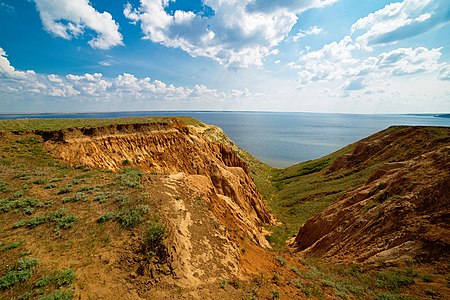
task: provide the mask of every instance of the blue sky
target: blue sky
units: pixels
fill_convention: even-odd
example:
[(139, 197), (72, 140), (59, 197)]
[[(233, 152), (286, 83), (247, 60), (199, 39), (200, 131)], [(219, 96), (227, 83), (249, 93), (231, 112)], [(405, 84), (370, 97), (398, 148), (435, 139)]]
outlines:
[(243, 110), (363, 113), (450, 113), (450, 0), (365, 1), (353, 0), (151, 0), (113, 1), (83, 0), (0, 0), (0, 112), (56, 112), (154, 110)]

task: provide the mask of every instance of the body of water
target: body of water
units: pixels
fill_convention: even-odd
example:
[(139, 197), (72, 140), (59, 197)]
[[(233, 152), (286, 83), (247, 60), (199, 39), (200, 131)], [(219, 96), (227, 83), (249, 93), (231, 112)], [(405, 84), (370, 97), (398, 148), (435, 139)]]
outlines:
[(450, 118), (438, 117), (430, 115), (366, 115), (311, 113), (283, 113), (261, 112), (198, 112), (131, 112), (97, 113), (51, 114), (40, 114), (18, 115), (8, 114), (0, 115), (0, 119), (37, 118), (105, 118), (135, 116), (170, 116), (189, 115), (205, 123), (220, 126), (235, 143), (262, 161), (274, 167), (286, 167), (300, 162), (318, 158), (333, 152), (347, 145), (393, 125), (415, 125), (438, 126), (450, 126)]

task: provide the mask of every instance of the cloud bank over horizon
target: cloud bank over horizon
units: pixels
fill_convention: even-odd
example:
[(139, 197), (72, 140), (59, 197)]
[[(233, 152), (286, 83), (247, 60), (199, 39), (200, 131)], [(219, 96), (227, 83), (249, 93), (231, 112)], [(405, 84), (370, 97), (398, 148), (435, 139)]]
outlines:
[[(95, 103), (95, 107), (109, 109), (108, 103), (116, 103), (117, 107), (139, 107), (138, 103), (146, 103), (146, 109), (153, 107), (176, 109), (217, 109), (321, 111), (328, 112), (402, 112), (406, 106), (411, 112), (450, 111), (450, 37), (450, 2), (443, 0), (408, 0), (359, 5), (356, 0), (351, 8), (339, 0), (276, 1), (256, 0), (191, 0), (159, 0), (121, 1), (112, 3), (84, 0), (33, 0), (34, 8), (27, 4), (20, 5), (10, 0), (0, 0), (0, 16), (7, 27), (24, 12), (38, 19), (47, 37), (36, 28), (33, 34), (48, 42), (27, 46), (34, 38), (17, 38), (3, 26), (4, 38), (0, 38), (0, 101), (10, 104), (7, 110), (14, 110), (14, 101), (36, 103), (41, 98), (48, 102), (55, 98), (71, 107), (80, 103)], [(347, 25), (338, 30), (333, 16), (347, 16)], [(32, 53), (27, 48), (36, 49), (36, 67), (25, 58)], [(53, 63), (54, 58), (63, 63), (64, 67), (58, 67)], [(53, 47), (65, 47), (55, 52)], [(39, 61), (39, 55), (47, 60)]]

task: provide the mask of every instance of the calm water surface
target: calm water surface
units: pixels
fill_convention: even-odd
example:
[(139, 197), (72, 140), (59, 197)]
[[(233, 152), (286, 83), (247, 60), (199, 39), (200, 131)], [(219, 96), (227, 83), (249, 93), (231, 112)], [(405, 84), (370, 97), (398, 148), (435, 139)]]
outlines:
[(117, 112), (117, 113), (63, 114), (0, 115), (0, 119), (35, 118), (102, 118), (136, 116), (170, 116), (189, 115), (203, 122), (220, 126), (233, 141), (262, 161), (274, 167), (286, 167), (302, 161), (306, 161), (324, 156), (360, 139), (393, 125), (413, 125), (450, 126), (450, 118), (435, 117), (430, 115), (362, 115), (340, 114), (306, 113), (275, 113), (253, 112)]

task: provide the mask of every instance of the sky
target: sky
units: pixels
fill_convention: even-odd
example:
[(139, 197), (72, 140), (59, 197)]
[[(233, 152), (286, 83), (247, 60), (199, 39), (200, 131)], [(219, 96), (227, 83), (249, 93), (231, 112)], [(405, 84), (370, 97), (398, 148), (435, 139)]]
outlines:
[(363, 1), (357, 0), (102, 0), (0, 0), (0, 113), (144, 111), (178, 110), (283, 111), (348, 113), (450, 113), (450, 0)]

